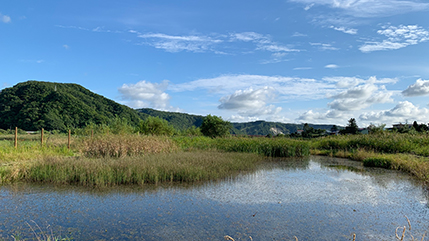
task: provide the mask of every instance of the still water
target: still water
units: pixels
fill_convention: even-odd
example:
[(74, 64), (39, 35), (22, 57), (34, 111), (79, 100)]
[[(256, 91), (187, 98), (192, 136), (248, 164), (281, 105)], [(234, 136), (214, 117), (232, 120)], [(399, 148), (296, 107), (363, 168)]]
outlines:
[(351, 240), (354, 232), (359, 240), (395, 240), (395, 227), (408, 225), (405, 215), (411, 220), (412, 233), (419, 241), (425, 231), (429, 231), (429, 191), (422, 184), (405, 174), (388, 170), (362, 167), (361, 163), (335, 158), (312, 156), (301, 160), (278, 159), (265, 163), (255, 172), (220, 181), (201, 184), (134, 187), (119, 187), (103, 190), (45, 185), (16, 185), (0, 187), (0, 239), (12, 240), (11, 235), (33, 238), (32, 230), (59, 234), (63, 237), (71, 237), (75, 240), (222, 240), (225, 235), (231, 236), (236, 240), (250, 240), (249, 235), (255, 240), (293, 240), (296, 235), (300, 240)]

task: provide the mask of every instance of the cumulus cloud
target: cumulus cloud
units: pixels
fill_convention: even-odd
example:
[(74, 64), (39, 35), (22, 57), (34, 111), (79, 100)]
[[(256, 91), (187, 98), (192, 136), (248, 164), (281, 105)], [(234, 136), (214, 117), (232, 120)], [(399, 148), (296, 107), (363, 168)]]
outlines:
[(368, 107), (374, 104), (380, 103), (384, 103), (393, 102), (393, 98), (392, 100), (391, 97), (393, 93), (383, 90), (380, 91), (380, 87), (371, 83), (354, 87), (353, 87), (336, 95), (330, 97), (335, 100), (327, 104), (330, 108), (341, 111), (347, 111), (360, 110)]
[(296, 120), (297, 122), (306, 123), (325, 123), (340, 124), (342, 125), (347, 122), (351, 115), (340, 111), (334, 110), (329, 110), (325, 112), (319, 112), (311, 110), (309, 110), (300, 115)]
[(377, 33), (388, 38), (380, 42), (375, 41), (371, 42), (367, 42), (359, 48), (363, 52), (368, 52), (384, 50), (393, 50), (402, 48), (406, 47), (410, 45), (415, 45), (419, 43), (424, 42), (429, 40), (429, 32), (421, 27), (417, 25), (401, 25), (397, 27), (395, 26), (385, 26), (382, 30), (378, 30)]
[(121, 97), (126, 103), (126, 104), (134, 108), (144, 108), (149, 107), (164, 110), (170, 110), (172, 109), (169, 105), (170, 96), (164, 92), (168, 86), (168, 81), (164, 81), (161, 83), (153, 83), (147, 82), (143, 80), (135, 84), (124, 84), (117, 90), (121, 93)]
[(419, 79), (415, 83), (411, 85), (405, 90), (401, 93), (405, 96), (419, 96), (428, 95), (429, 93), (429, 80), (425, 80)]
[(356, 29), (349, 28), (343, 27), (338, 27), (332, 26), (329, 28), (331, 28), (338, 31), (348, 34), (354, 35), (357, 34), (358, 30)]
[(409, 120), (415, 120), (419, 122), (423, 122), (426, 123), (429, 118), (429, 109), (425, 108), (420, 108), (407, 101), (403, 101), (398, 103), (395, 107), (389, 110), (377, 112), (371, 111), (373, 112), (366, 112), (360, 115), (359, 119), (370, 122), (396, 123), (402, 122), (403, 123)]
[(238, 112), (242, 116), (251, 117), (269, 115), (275, 115), (279, 113), (282, 109), (281, 107), (276, 107), (273, 105), (268, 105), (268, 102), (272, 101), (275, 94), (275, 90), (271, 87), (266, 86), (255, 90), (251, 88), (244, 90), (237, 90), (234, 94), (225, 96), (218, 100), (222, 103), (217, 107), (220, 109), (233, 110)]
[(4, 15), (0, 13), (0, 21), (4, 23), (10, 23), (11, 21), (11, 20), (10, 16), (6, 15)]
[(422, 11), (429, 8), (429, 4), (420, 1), (412, 0), (289, 0), (292, 2), (296, 2), (305, 4), (306, 6), (321, 5), (325, 5), (332, 8), (342, 10), (346, 14), (356, 17), (370, 18), (375, 17), (386, 16), (390, 16), (398, 14), (402, 14), (408, 12), (418, 11)]

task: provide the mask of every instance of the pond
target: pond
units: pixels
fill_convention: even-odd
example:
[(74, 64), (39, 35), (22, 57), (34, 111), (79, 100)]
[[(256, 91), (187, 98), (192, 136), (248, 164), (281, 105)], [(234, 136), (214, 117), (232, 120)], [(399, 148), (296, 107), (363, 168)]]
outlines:
[(412, 233), (419, 241), (425, 231), (429, 231), (429, 192), (425, 186), (408, 175), (395, 171), (373, 168), (364, 168), (361, 163), (335, 158), (312, 156), (304, 159), (275, 159), (260, 166), (257, 171), (225, 180), (201, 184), (183, 185), (165, 185), (138, 187), (118, 187), (101, 190), (67, 186), (37, 185), (20, 184), (0, 187), (0, 239), (13, 240), (11, 235), (27, 238), (36, 238), (33, 230), (37, 233), (41, 231), (72, 238), (76, 240), (224, 240), (223, 236), (228, 235), (237, 240), (265, 240), (295, 240), (294, 235), (300, 240), (351, 240), (354, 232), (359, 240), (395, 240), (395, 229), (400, 226), (408, 226), (405, 214), (412, 224)]

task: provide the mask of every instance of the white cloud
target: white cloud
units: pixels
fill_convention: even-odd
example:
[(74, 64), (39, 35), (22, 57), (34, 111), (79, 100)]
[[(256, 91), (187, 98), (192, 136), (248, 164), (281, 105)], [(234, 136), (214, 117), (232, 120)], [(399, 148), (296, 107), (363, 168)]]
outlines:
[(344, 33), (353, 35), (357, 34), (358, 30), (356, 29), (349, 28), (343, 27), (338, 27), (330, 26), (332, 27), (329, 27), (333, 29)]
[(170, 96), (164, 92), (168, 86), (168, 81), (164, 81), (160, 84), (147, 82), (143, 80), (135, 84), (124, 84), (117, 90), (121, 93), (121, 97), (126, 103), (126, 104), (134, 108), (142, 108), (149, 107), (164, 110), (170, 110), (172, 109), (169, 105)]
[(339, 68), (339, 66), (335, 64), (329, 64), (324, 67), (326, 68), (332, 69)]
[(412, 0), (289, 0), (292, 2), (296, 2), (305, 4), (306, 6), (321, 5), (326, 5), (333, 8), (341, 10), (346, 14), (356, 17), (370, 18), (374, 17), (387, 16), (391, 16), (393, 15), (416, 11), (421, 11), (425, 10), (429, 8), (429, 4), (418, 1)]
[(320, 99), (325, 98), (326, 94), (329, 93), (333, 94), (335, 91), (335, 85), (324, 81), (318, 81), (314, 79), (296, 78), (291, 77), (275, 76), (253, 75), (225, 75), (214, 78), (206, 79), (201, 79), (185, 83), (170, 86), (169, 88), (174, 91), (192, 91), (198, 89), (204, 89), (212, 93), (227, 95), (238, 90), (242, 90), (250, 87), (257, 89), (267, 86), (274, 88), (281, 97), (281, 99)]
[(272, 101), (275, 94), (275, 90), (271, 87), (266, 86), (255, 90), (251, 88), (244, 90), (237, 90), (234, 94), (225, 96), (220, 99), (221, 105), (218, 106), (219, 109), (233, 110), (238, 112), (242, 116), (248, 117), (252, 117), (268, 115), (276, 115), (281, 111), (282, 107), (276, 107), (273, 105), (268, 105), (268, 102)]
[(326, 123), (344, 125), (350, 117), (351, 115), (340, 111), (334, 110), (329, 110), (323, 113), (311, 110), (309, 110), (300, 115), (296, 120), (297, 122), (306, 123), (315, 123), (328, 124)]
[(417, 96), (428, 95), (429, 93), (429, 80), (425, 80), (419, 79), (415, 81), (417, 82), (409, 86), (408, 87), (408, 88), (401, 93), (405, 96)]
[[(143, 43), (161, 49), (163, 49), (168, 52), (178, 52), (183, 51), (200, 52), (204, 52), (209, 51), (211, 46), (219, 43), (224, 42), (219, 39), (215, 39), (208, 36), (200, 36), (194, 35), (182, 36), (178, 36), (168, 35), (160, 33), (151, 33), (149, 34), (138, 34), (137, 36), (140, 38), (146, 39), (150, 42)], [(131, 33), (138, 33), (133, 30)]]
[(426, 123), (429, 118), (429, 109), (425, 108), (420, 108), (407, 101), (403, 101), (405, 102), (400, 102), (393, 108), (389, 110), (377, 112), (371, 111), (373, 112), (366, 112), (360, 115), (359, 119), (369, 122), (388, 123), (400, 123), (398, 122), (404, 123), (407, 121), (414, 121)]
[(10, 16), (6, 15), (4, 15), (0, 13), (0, 21), (4, 23), (10, 23), (11, 21), (11, 20)]
[(399, 80), (395, 78), (386, 78), (378, 79), (374, 76), (368, 78), (367, 80), (356, 77), (350, 77), (338, 76), (336, 77), (324, 77), (323, 80), (330, 82), (334, 82), (338, 88), (342, 88), (342, 89), (351, 87), (356, 86), (363, 83), (380, 84), (393, 84), (395, 83)]
[(401, 25), (397, 27), (393, 26), (383, 27), (383, 29), (376, 32), (388, 38), (380, 42), (374, 41), (366, 43), (359, 48), (362, 52), (368, 52), (384, 50), (393, 50), (398, 49), (424, 42), (429, 40), (429, 32), (421, 27), (417, 25)]
[(262, 43), (270, 43), (271, 41), (269, 36), (253, 32), (244, 32), (240, 33), (234, 33), (230, 34), (230, 41), (234, 42), (235, 41), (255, 42)]
[(296, 32), (291, 36), (294, 37), (304, 37), (308, 36), (308, 35), (297, 32)]
[(313, 68), (311, 67), (295, 67), (297, 68), (293, 68), (293, 70), (309, 70)]
[(317, 46), (319, 49), (324, 50), (339, 50), (339, 48), (334, 47), (330, 44), (322, 43), (310, 43), (310, 45), (315, 46)]
[(393, 93), (383, 90), (379, 91), (384, 87), (380, 87), (371, 83), (354, 87), (353, 87), (336, 95), (330, 97), (335, 101), (328, 103), (328, 106), (333, 109), (341, 111), (347, 111), (360, 110), (368, 107), (374, 104), (380, 103), (384, 103), (393, 102), (393, 98), (392, 100), (391, 97)]
[(70, 47), (66, 44), (64, 44), (63, 47), (65, 49), (69, 49)]

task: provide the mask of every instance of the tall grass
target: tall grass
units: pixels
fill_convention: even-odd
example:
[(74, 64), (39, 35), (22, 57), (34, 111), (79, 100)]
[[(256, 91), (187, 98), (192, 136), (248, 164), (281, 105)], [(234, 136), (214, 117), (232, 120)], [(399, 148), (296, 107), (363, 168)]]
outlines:
[(269, 157), (300, 157), (310, 155), (310, 143), (305, 141), (285, 138), (245, 138), (241, 137), (221, 138), (195, 137), (176, 137), (173, 139), (183, 150), (219, 150), (229, 152), (239, 152), (260, 154)]
[(379, 134), (363, 135), (351, 135), (333, 136), (322, 138), (312, 140), (312, 147), (316, 149), (331, 150), (343, 150), (350, 151), (350, 150), (362, 148), (376, 152), (385, 153), (409, 153), (422, 156), (429, 156), (429, 136), (426, 134), (405, 134), (388, 132), (384, 132)]
[(77, 148), (79, 149), (81, 153), (88, 157), (99, 157), (103, 158), (108, 157), (118, 157), (133, 156), (137, 155), (159, 153), (172, 152), (178, 150), (177, 145), (170, 139), (166, 137), (143, 136), (132, 134), (126, 135), (108, 135), (96, 136), (93, 138), (86, 138), (81, 141)]
[(365, 166), (374, 167), (379, 167), (403, 171), (411, 174), (428, 183), (429, 183), (429, 136), (426, 134), (406, 134), (385, 132), (380, 134), (370, 135), (356, 135), (334, 136), (312, 140), (311, 139), (312, 153), (315, 154), (327, 155), (341, 157), (362, 161)]
[(18, 163), (14, 165), (0, 167), (1, 183), (21, 181), (34, 182), (43, 182), (61, 184), (76, 184), (88, 186), (107, 186), (127, 184), (137, 184), (171, 182), (192, 182), (212, 180), (227, 177), (242, 171), (248, 171), (254, 169), (258, 161), (263, 160), (260, 156), (252, 154), (243, 153), (239, 154), (235, 153), (205, 152), (177, 152), (173, 153), (166, 153), (120, 158), (90, 158), (80, 157), (74, 158), (56, 157), (46, 158), (22, 165)]

